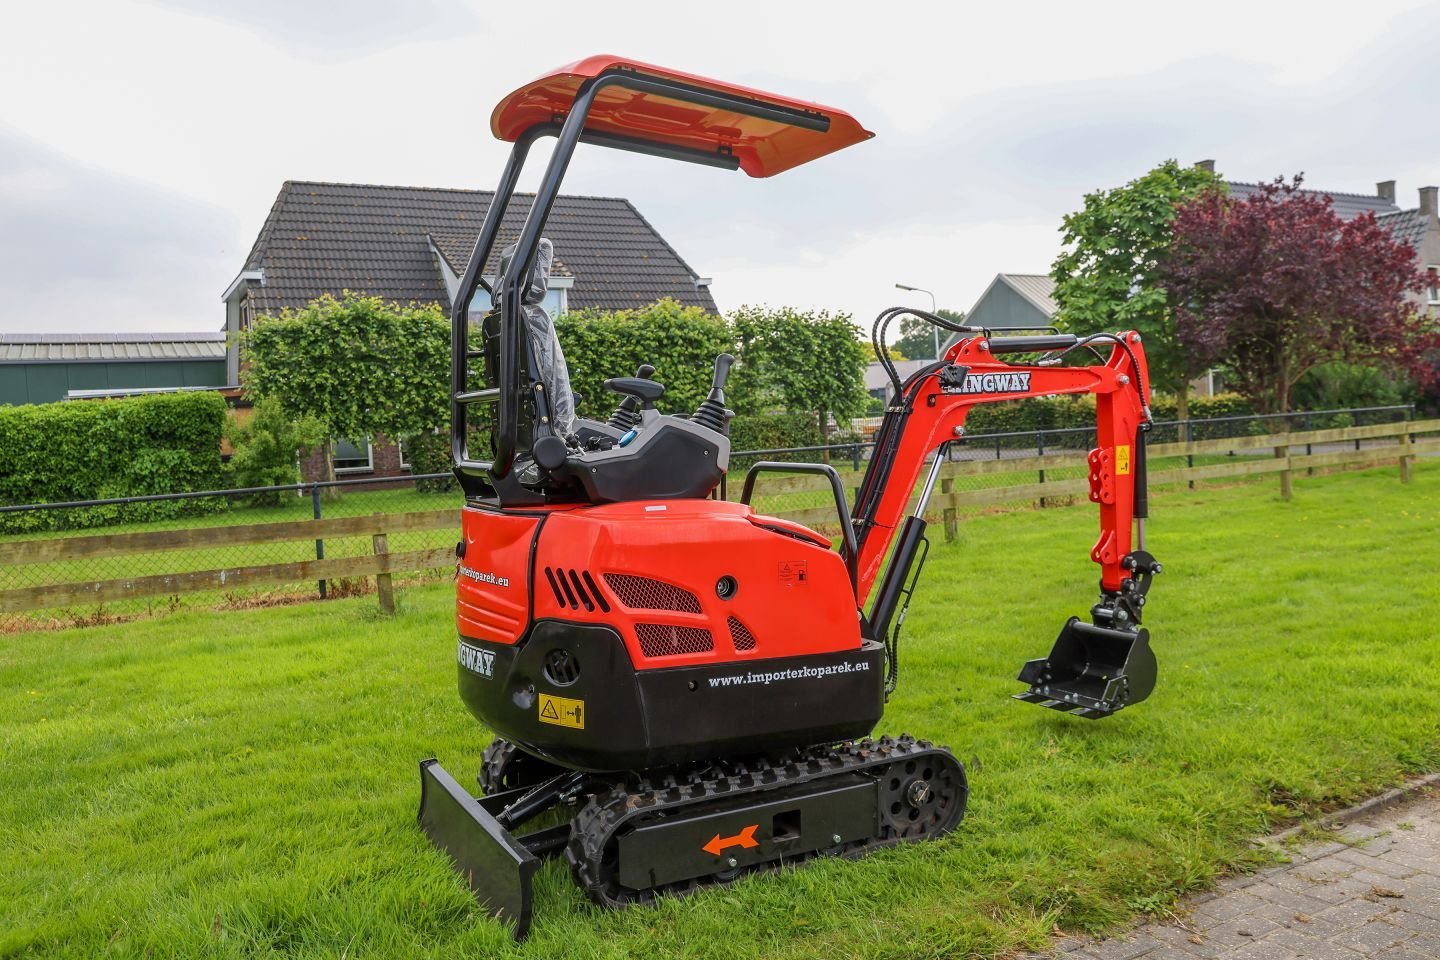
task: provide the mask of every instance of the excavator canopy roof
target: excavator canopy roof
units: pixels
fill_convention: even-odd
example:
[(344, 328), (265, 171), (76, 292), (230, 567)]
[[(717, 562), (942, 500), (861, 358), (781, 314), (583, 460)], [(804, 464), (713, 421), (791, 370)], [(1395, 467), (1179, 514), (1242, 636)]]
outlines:
[(836, 109), (610, 55), (597, 55), (558, 69), (525, 84), (502, 99), (491, 114), (491, 131), (501, 140), (514, 141), (536, 126), (562, 120), (592, 81), (604, 74), (624, 74), (661, 81), (642, 91), (623, 85), (605, 85), (597, 94), (583, 128), (598, 143), (625, 145), (662, 155), (668, 150), (687, 158), (714, 156), (754, 177), (768, 177), (873, 137), (850, 114)]

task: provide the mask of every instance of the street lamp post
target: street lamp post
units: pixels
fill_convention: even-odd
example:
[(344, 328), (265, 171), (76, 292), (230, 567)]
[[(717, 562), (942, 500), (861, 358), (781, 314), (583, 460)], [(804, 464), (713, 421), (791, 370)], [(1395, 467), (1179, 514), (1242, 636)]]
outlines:
[[(912, 292), (919, 292), (927, 294), (931, 300), (931, 314), (937, 313), (936, 301), (933, 292), (925, 289), (899, 283), (895, 283), (895, 287), (900, 290)], [(940, 359), (939, 328), (932, 325), (932, 330), (934, 341), (934, 359)]]

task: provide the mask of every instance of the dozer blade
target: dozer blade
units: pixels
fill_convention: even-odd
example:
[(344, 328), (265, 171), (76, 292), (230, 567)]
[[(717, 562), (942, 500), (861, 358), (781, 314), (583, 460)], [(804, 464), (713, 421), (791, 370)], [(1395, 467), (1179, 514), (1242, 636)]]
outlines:
[(1048, 658), (1026, 662), (1017, 679), (1030, 685), (1030, 689), (1014, 698), (1090, 719), (1106, 718), (1124, 707), (1144, 701), (1154, 689), (1158, 666), (1145, 629), (1127, 630), (1096, 626), (1071, 617), (1061, 631)]
[(518, 839), (501, 826), (494, 816), (469, 794), (433, 758), (420, 762), (421, 799), (418, 817), (420, 825), (434, 845), (447, 854), (464, 877), (477, 900), (486, 906), (492, 916), (514, 921), (515, 940), (524, 940), (531, 923), (533, 877), (541, 861)]

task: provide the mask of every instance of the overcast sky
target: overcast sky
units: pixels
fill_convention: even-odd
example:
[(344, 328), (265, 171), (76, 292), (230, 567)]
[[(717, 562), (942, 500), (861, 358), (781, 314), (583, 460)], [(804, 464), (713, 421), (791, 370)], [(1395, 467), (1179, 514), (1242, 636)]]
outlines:
[(629, 197), (703, 277), (723, 308), (757, 302), (845, 310), (864, 320), (892, 302), (928, 306), (928, 298), (895, 290), (898, 281), (934, 290), (941, 306), (967, 309), (996, 272), (1046, 272), (1057, 251), (1059, 221), (1089, 190), (1121, 184), (1162, 160), (1214, 158), (1229, 179), (1255, 180), (1304, 171), (1310, 187), (1372, 193), (1376, 180), (1397, 179), (1402, 204), (1414, 207), (1416, 187), (1440, 182), (1440, 4), (1377, 0), (1365, 4), (1281, 3), (744, 3), (464, 3), (457, 0), (157, 0), (6, 4), (0, 104), (0, 332), (218, 329), (224, 319), (220, 295), (235, 275), (286, 178), (492, 189), (507, 150), (488, 133), (488, 111), (504, 93), (536, 75), (594, 52), (615, 53), (845, 108), (878, 136), (866, 143), (770, 179), (581, 147), (566, 192)]

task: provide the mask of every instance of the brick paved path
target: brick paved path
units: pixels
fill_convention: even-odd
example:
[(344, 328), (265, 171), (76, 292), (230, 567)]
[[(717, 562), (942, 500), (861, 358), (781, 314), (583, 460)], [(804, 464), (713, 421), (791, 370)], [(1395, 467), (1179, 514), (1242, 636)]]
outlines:
[(1306, 846), (1293, 855), (1293, 862), (1252, 876), (1224, 881), (1216, 892), (1190, 899), (1183, 926), (1174, 922), (1150, 924), (1110, 941), (1062, 944), (1058, 956), (1072, 960), (1354, 960), (1440, 960), (1440, 794), (1434, 793), (1359, 819), (1336, 831), (1336, 841)]

